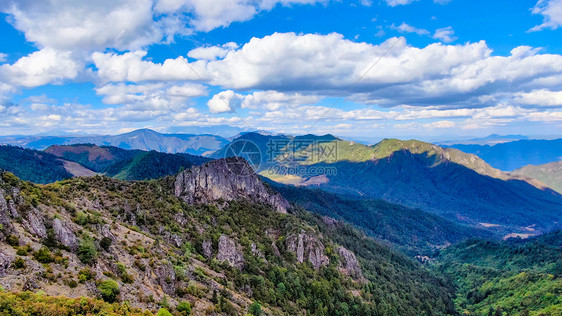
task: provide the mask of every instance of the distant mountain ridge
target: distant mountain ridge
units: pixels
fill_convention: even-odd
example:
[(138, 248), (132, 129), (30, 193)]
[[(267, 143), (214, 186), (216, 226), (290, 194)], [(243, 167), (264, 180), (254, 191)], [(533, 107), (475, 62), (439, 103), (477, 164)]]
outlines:
[(562, 137), (561, 139), (545, 140), (536, 139), (522, 140), (515, 141), (497, 144), (492, 146), (488, 145), (465, 145), (461, 144), (451, 145), (449, 147), (455, 148), (467, 153), (475, 154), (493, 167), (505, 171), (512, 171), (527, 165), (539, 165), (562, 160)]
[(198, 135), (190, 134), (164, 134), (148, 129), (140, 129), (131, 132), (117, 135), (79, 136), (8, 136), (0, 137), (0, 144), (7, 144), (42, 150), (54, 145), (64, 145), (89, 143), (101, 146), (113, 146), (125, 149), (136, 149), (148, 151), (153, 150), (168, 153), (187, 153), (195, 155), (207, 155), (219, 149), (230, 142), (222, 137), (209, 134)]
[[(549, 189), (541, 189), (492, 167), (475, 155), (464, 153), (460, 151), (414, 140), (405, 141), (394, 139), (386, 139), (375, 145), (369, 146), (342, 140), (329, 135), (324, 136), (328, 141), (319, 145), (322, 149), (301, 148), (293, 152), (291, 147), (262, 163), (260, 174), (276, 182), (313, 187), (359, 199), (380, 199), (436, 214), (454, 222), (479, 228), (485, 227), (501, 236), (515, 233), (524, 236), (534, 235), (554, 228), (562, 222), (562, 196)], [(268, 149), (268, 142), (287, 139), (279, 136), (268, 136), (256, 134), (244, 134), (243, 139), (254, 141), (261, 151)], [(330, 146), (337, 148), (337, 157), (315, 157), (313, 152), (328, 152)], [(309, 173), (310, 170), (327, 170), (333, 173)]]
[(530, 178), (535, 179), (562, 194), (562, 161), (557, 161), (549, 163), (540, 165), (528, 165), (518, 169), (514, 170), (511, 174), (519, 176), (529, 177)]

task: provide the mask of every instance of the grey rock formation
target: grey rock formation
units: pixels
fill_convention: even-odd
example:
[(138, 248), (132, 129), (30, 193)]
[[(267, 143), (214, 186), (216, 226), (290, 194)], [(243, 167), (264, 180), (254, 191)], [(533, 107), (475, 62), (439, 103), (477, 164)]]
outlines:
[(317, 237), (304, 233), (292, 234), (287, 237), (286, 246), (288, 251), (295, 253), (297, 258), (297, 262), (302, 263), (306, 260), (310, 262), (315, 269), (319, 269), (321, 266), (329, 264), (329, 258), (325, 254), (325, 247), (322, 243)]
[(212, 244), (210, 241), (206, 240), (202, 242), (203, 255), (207, 258), (208, 258), (212, 256)]
[(160, 265), (155, 268), (154, 273), (156, 274), (158, 283), (162, 289), (166, 294), (171, 295), (175, 294), (176, 275), (172, 265), (169, 263)]
[(355, 254), (343, 247), (338, 247), (337, 252), (341, 258), (341, 262), (342, 266), (341, 267), (344, 273), (356, 279), (363, 279), (362, 271), (355, 255)]
[(68, 226), (56, 217), (53, 221), (53, 227), (57, 241), (58, 241), (65, 246), (73, 250), (75, 250), (78, 244), (76, 236)]
[(43, 221), (42, 215), (37, 209), (33, 209), (27, 213), (26, 217), (23, 221), (23, 225), (26, 229), (28, 231), (34, 235), (43, 238), (47, 238), (47, 231)]
[(0, 277), (2, 277), (6, 275), (6, 272), (10, 265), (14, 260), (14, 257), (10, 255), (0, 251)]
[(226, 261), (231, 266), (241, 269), (244, 267), (245, 263), (244, 257), (238, 246), (234, 240), (225, 235), (221, 235), (219, 239), (218, 247), (217, 260), (220, 261)]
[(188, 170), (181, 172), (177, 177), (175, 183), (175, 195), (183, 199), (186, 203), (195, 204), (200, 203), (204, 204), (220, 200), (228, 201), (237, 200), (248, 200), (255, 203), (263, 203), (268, 204), (275, 208), (278, 212), (286, 213), (289, 206), (289, 202), (279, 194), (264, 185), (261, 179), (255, 173), (247, 174), (243, 173), (238, 169), (250, 168), (249, 164), (243, 158), (235, 157), (223, 159), (215, 160), (201, 166), (196, 166)]

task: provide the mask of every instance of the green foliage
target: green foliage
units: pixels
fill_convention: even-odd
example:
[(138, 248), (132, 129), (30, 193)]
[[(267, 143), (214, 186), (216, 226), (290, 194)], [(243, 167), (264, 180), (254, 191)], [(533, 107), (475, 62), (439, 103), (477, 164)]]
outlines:
[(92, 280), (96, 277), (97, 273), (89, 268), (87, 267), (79, 271), (78, 276), (79, 281), (82, 283), (87, 281)]
[(84, 236), (84, 237), (80, 242), (77, 253), (78, 257), (82, 263), (89, 264), (95, 263), (94, 262), (97, 255), (97, 250), (94, 242), (92, 238), (87, 236)]
[(54, 297), (38, 293), (26, 292), (19, 292), (17, 293), (0, 291), (0, 315), (5, 316), (50, 315), (60, 315), (68, 316), (72, 315), (81, 316), (97, 315), (114, 316), (120, 316), (124, 315), (133, 316), (149, 316), (153, 315), (152, 313), (127, 306), (128, 305), (109, 304), (100, 300), (82, 297), (78, 298)]
[(109, 249), (112, 243), (112, 239), (108, 237), (103, 237), (100, 241), (100, 247), (106, 251), (109, 251)]
[(13, 267), (16, 269), (21, 269), (25, 268), (25, 260), (20, 257), (19, 257), (15, 259), (13, 263)]
[(98, 288), (101, 294), (103, 300), (110, 303), (114, 302), (119, 294), (120, 290), (119, 289), (118, 283), (114, 280), (109, 279), (102, 282), (98, 285)]
[(192, 310), (192, 307), (190, 303), (186, 301), (183, 301), (179, 303), (176, 308), (179, 313), (184, 316), (190, 315)]
[(31, 181), (37, 183), (50, 183), (72, 177), (72, 175), (65, 169), (63, 164), (56, 156), (46, 153), (40, 151), (11, 146), (0, 145), (0, 170), (5, 170), (12, 173), (21, 179), (27, 181)]
[(562, 241), (562, 233), (558, 231), (529, 240), (509, 240), (502, 242), (471, 240), (448, 248), (439, 254), (437, 268), (442, 272), (449, 275), (455, 282), (459, 290), (455, 303), (462, 312), (483, 315), (491, 311), (493, 316), (499, 313), (510, 315), (556, 315), (562, 311), (562, 270), (559, 263), (562, 262), (562, 249), (558, 246)]
[(54, 261), (53, 255), (52, 254), (50, 250), (46, 247), (42, 247), (37, 251), (34, 252), (33, 255), (36, 260), (41, 263), (50, 263)]
[(8, 235), (6, 238), (6, 243), (13, 247), (17, 247), (19, 244), (19, 238), (13, 235)]
[(263, 312), (262, 311), (261, 306), (262, 305), (257, 302), (253, 302), (250, 306), (248, 312), (251, 315), (257, 316), (261, 316)]
[(158, 312), (157, 311), (157, 316), (174, 316), (165, 308), (160, 308)]

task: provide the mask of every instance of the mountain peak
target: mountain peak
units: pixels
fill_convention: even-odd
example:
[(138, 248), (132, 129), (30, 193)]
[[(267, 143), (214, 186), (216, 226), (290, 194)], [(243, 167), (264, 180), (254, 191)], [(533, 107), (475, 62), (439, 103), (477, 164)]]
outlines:
[(289, 202), (278, 193), (267, 187), (259, 177), (254, 172), (246, 160), (239, 157), (231, 157), (212, 161), (205, 164), (184, 171), (177, 175), (175, 183), (175, 195), (190, 204), (197, 203), (207, 204), (221, 200), (227, 201), (240, 200), (248, 200), (255, 203), (262, 203), (267, 204), (275, 208), (279, 213), (286, 213), (289, 206)]

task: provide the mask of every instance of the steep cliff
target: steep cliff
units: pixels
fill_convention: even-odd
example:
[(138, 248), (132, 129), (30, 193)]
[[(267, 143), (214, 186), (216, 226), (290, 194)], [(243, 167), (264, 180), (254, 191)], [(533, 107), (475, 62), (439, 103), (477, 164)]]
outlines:
[(290, 203), (279, 194), (266, 186), (260, 178), (255, 173), (251, 172), (251, 167), (243, 158), (237, 157), (229, 158), (216, 160), (184, 171), (177, 175), (175, 183), (175, 195), (187, 203), (194, 204), (192, 203), (204, 204), (219, 201), (217, 200), (232, 201), (247, 200), (254, 203), (263, 203), (271, 206), (281, 213), (286, 213)]

